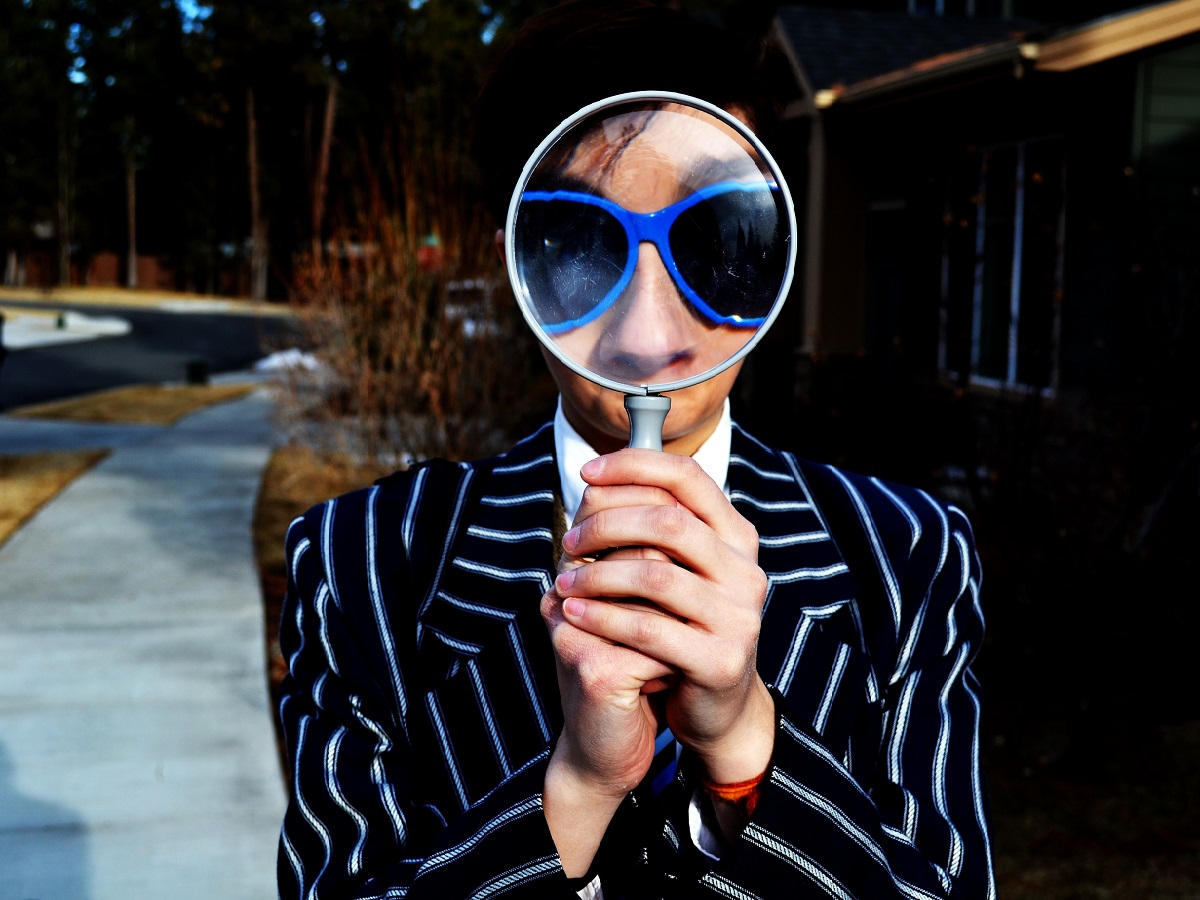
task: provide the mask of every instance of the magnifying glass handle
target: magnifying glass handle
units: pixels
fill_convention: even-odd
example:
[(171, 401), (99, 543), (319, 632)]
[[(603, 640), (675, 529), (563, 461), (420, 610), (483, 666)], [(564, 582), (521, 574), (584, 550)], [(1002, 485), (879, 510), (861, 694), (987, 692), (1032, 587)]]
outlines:
[(663, 424), (671, 405), (670, 397), (663, 395), (640, 395), (626, 394), (624, 404), (629, 418), (631, 431), (629, 447), (662, 451), (662, 434)]

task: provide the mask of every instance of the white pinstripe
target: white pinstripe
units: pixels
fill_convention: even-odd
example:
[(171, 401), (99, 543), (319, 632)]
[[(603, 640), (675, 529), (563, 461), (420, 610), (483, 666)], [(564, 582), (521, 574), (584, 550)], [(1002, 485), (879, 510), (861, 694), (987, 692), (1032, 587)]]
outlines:
[(425, 704), (436, 734), (439, 745), (442, 750), (443, 760), (452, 781), (460, 803), (460, 811), (467, 809), (470, 803), (455, 752), (447, 731), (442, 711), (435, 693), (428, 693), (425, 699)]
[(891, 564), (884, 550), (876, 525), (859, 492), (855, 489), (846, 476), (836, 469), (829, 467), (830, 471), (841, 481), (857, 512), (861, 523), (866, 531), (877, 565), (883, 578), (893, 618), (896, 636), (899, 636), (901, 604), (899, 590)]
[[(331, 861), (332, 847), (330, 834), (323, 824), (316, 816), (307, 802), (300, 785), (299, 772), (294, 773), (293, 794), (297, 807), (307, 823), (319, 837), (324, 849), (322, 864), (307, 893), (308, 900), (318, 900), (317, 883)], [(296, 744), (298, 749), (304, 746), (307, 736), (309, 718), (303, 715), (300, 720)], [(299, 880), (303, 887), (303, 878)]]
[(449, 863), (471, 850), (488, 836), (510, 822), (530, 814), (541, 813), (541, 798), (539, 794), (513, 805), (486, 823), (482, 828), (460, 843), (427, 857), (420, 867), (418, 878), (425, 874)]
[(502, 736), (496, 724), (494, 710), (489, 698), (480, 673), (477, 661), (471, 658), (467, 663), (467, 670), (479, 707), (487, 728), (497, 762), (505, 779), (511, 775), (512, 769), (510, 758)]
[(751, 822), (743, 831), (743, 837), (772, 855), (788, 863), (820, 885), (828, 894), (841, 900), (854, 900), (854, 896), (827, 870), (787, 841)]
[(812, 724), (815, 731), (820, 734), (824, 734), (827, 721), (836, 694), (847, 665), (851, 648), (843, 643), (839, 648), (828, 678), (819, 707)]
[(934, 759), (933, 780), (933, 795), (935, 806), (950, 830), (951, 844), (947, 868), (952, 876), (961, 874), (963, 862), (963, 844), (961, 836), (951, 817), (946, 794), (945, 768), (949, 750), (951, 722), (949, 708), (949, 691), (959, 682), (970, 654), (970, 647), (965, 644), (960, 647), (958, 655), (946, 681), (939, 693), (939, 710), (940, 724)]
[(729, 466), (741, 466), (751, 471), (760, 478), (767, 480), (774, 480), (787, 482), (792, 480), (788, 474), (765, 470), (753, 464), (740, 455), (731, 454), (729, 460)]
[(514, 496), (483, 496), (480, 501), (482, 505), (505, 508), (530, 504), (552, 502), (554, 497), (553, 491), (545, 490)]
[(396, 798), (394, 786), (386, 775), (383, 762), (383, 755), (391, 751), (395, 746), (384, 730), (375, 722), (364, 714), (361, 709), (361, 702), (356, 694), (349, 697), (355, 720), (374, 735), (376, 744), (372, 757), (371, 766), (372, 781), (377, 786), (382, 803), (391, 823), (397, 845), (401, 846), (407, 841), (407, 822)]
[(712, 872), (707, 872), (700, 882), (730, 900), (763, 900), (759, 896), (744, 889), (727, 878)]
[(759, 537), (759, 547), (769, 547), (774, 548), (792, 546), (829, 540), (829, 534), (824, 531), (819, 531), (773, 537)]
[(553, 539), (551, 531), (547, 528), (537, 528), (518, 531), (506, 531), (474, 525), (470, 525), (467, 530), (467, 534), (477, 538), (508, 543), (518, 543), (533, 540), (542, 540), (549, 541)]
[[(366, 526), (369, 557), (369, 587), (370, 601), (387, 664), (391, 690), (400, 714), (399, 719), (406, 738), (408, 738), (407, 721), (408, 706), (406, 690), (398, 660), (398, 656), (378, 574), (375, 550), (377, 543), (377, 506), (379, 487), (372, 488), (367, 497), (366, 508)], [(332, 573), (327, 571), (327, 577), (332, 578)]]
[(793, 511), (807, 511), (813, 508), (811, 503), (800, 501), (775, 501), (761, 500), (742, 491), (735, 490), (730, 492), (730, 500), (743, 502), (757, 509), (770, 512)]
[[(902, 690), (895, 712), (888, 755), (888, 779), (897, 785), (904, 785), (902, 753), (904, 739), (907, 733), (908, 723), (911, 716), (912, 705), (920, 675), (919, 670), (910, 675)], [(903, 823), (906, 834), (910, 841), (915, 841), (916, 811), (911, 802), (910, 794), (905, 790), (904, 819)]]
[(489, 897), (506, 893), (513, 889), (522, 885), (535, 878), (559, 869), (560, 865), (558, 855), (543, 857), (521, 867), (510, 869), (497, 879), (482, 887), (471, 895), (471, 900), (484, 900)]
[(915, 549), (921, 537), (922, 529), (919, 521), (909, 506), (905, 503), (884, 483), (880, 479), (873, 477), (869, 481), (880, 490), (893, 504), (909, 523), (911, 534), (909, 552), (910, 556)]
[(829, 566), (818, 568), (803, 568), (779, 574), (768, 574), (768, 579), (773, 583), (788, 583), (801, 580), (820, 580), (836, 576), (849, 571), (845, 563), (837, 563)]
[(891, 873), (886, 857), (881, 847), (871, 836), (840, 809), (821, 796), (783, 772), (777, 770), (772, 776), (772, 782), (779, 785), (796, 799), (821, 814), (836, 825), (843, 833), (857, 844), (865, 851), (884, 869)]
[(358, 835), (351, 853), (348, 866), (349, 875), (357, 875), (362, 869), (363, 856), (367, 835), (367, 822), (364, 816), (349, 802), (339, 784), (337, 776), (337, 757), (347, 729), (341, 725), (331, 736), (326, 746), (325, 759), (326, 788), (331, 798), (354, 822)]
[(553, 463), (553, 458), (551, 454), (544, 454), (536, 458), (519, 464), (516, 464), (493, 467), (493, 473), (499, 475), (504, 475), (527, 471), (546, 465)]

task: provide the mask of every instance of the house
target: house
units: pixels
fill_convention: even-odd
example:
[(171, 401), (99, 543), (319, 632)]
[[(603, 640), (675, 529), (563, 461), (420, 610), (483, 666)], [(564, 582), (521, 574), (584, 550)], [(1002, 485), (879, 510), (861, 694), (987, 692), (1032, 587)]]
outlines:
[(790, 63), (798, 89), (787, 111), (780, 156), (797, 202), (803, 240), (795, 288), (775, 339), (795, 348), (801, 396), (939, 388), (1025, 403), (1031, 393), (1059, 407), (1137, 383), (1171, 351), (1162, 342), (1183, 339), (1164, 324), (1195, 315), (1200, 281), (1200, 0), (1173, 0), (1062, 28), (1025, 21), (809, 7), (780, 7), (771, 36)]
[(1200, 548), (1200, 0), (1171, 0), (1064, 25), (1013, 19), (787, 6), (778, 8), (770, 38), (791, 86), (776, 152), (796, 201), (803, 241), (793, 295), (749, 373), (748, 390), (764, 400), (752, 425), (771, 440), (815, 458), (918, 484), (964, 505), (972, 516), (989, 584), (989, 668), (998, 696), (989, 727), (997, 735), (1024, 734), (1027, 744), (1007, 747), (1025, 765), (1107, 766), (1132, 746), (1139, 728), (1200, 719), (1200, 701), (1166, 699), (1162, 686), (1191, 677), (1181, 666), (1200, 621), (1189, 572)]

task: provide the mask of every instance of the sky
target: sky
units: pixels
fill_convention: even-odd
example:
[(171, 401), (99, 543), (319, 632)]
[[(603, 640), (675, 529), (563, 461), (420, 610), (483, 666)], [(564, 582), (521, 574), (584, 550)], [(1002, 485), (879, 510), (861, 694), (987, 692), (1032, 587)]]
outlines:
[(212, 12), (212, 7), (196, 0), (176, 0), (177, 5), (184, 17), (186, 29), (190, 30), (192, 23), (205, 19)]

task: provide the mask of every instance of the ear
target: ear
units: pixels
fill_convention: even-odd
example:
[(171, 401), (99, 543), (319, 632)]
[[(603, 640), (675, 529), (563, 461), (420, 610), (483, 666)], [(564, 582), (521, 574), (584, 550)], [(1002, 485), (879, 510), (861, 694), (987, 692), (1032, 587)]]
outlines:
[(505, 246), (505, 233), (504, 229), (499, 229), (495, 232), (494, 239), (494, 245), (502, 265), (507, 271), (507, 262)]

